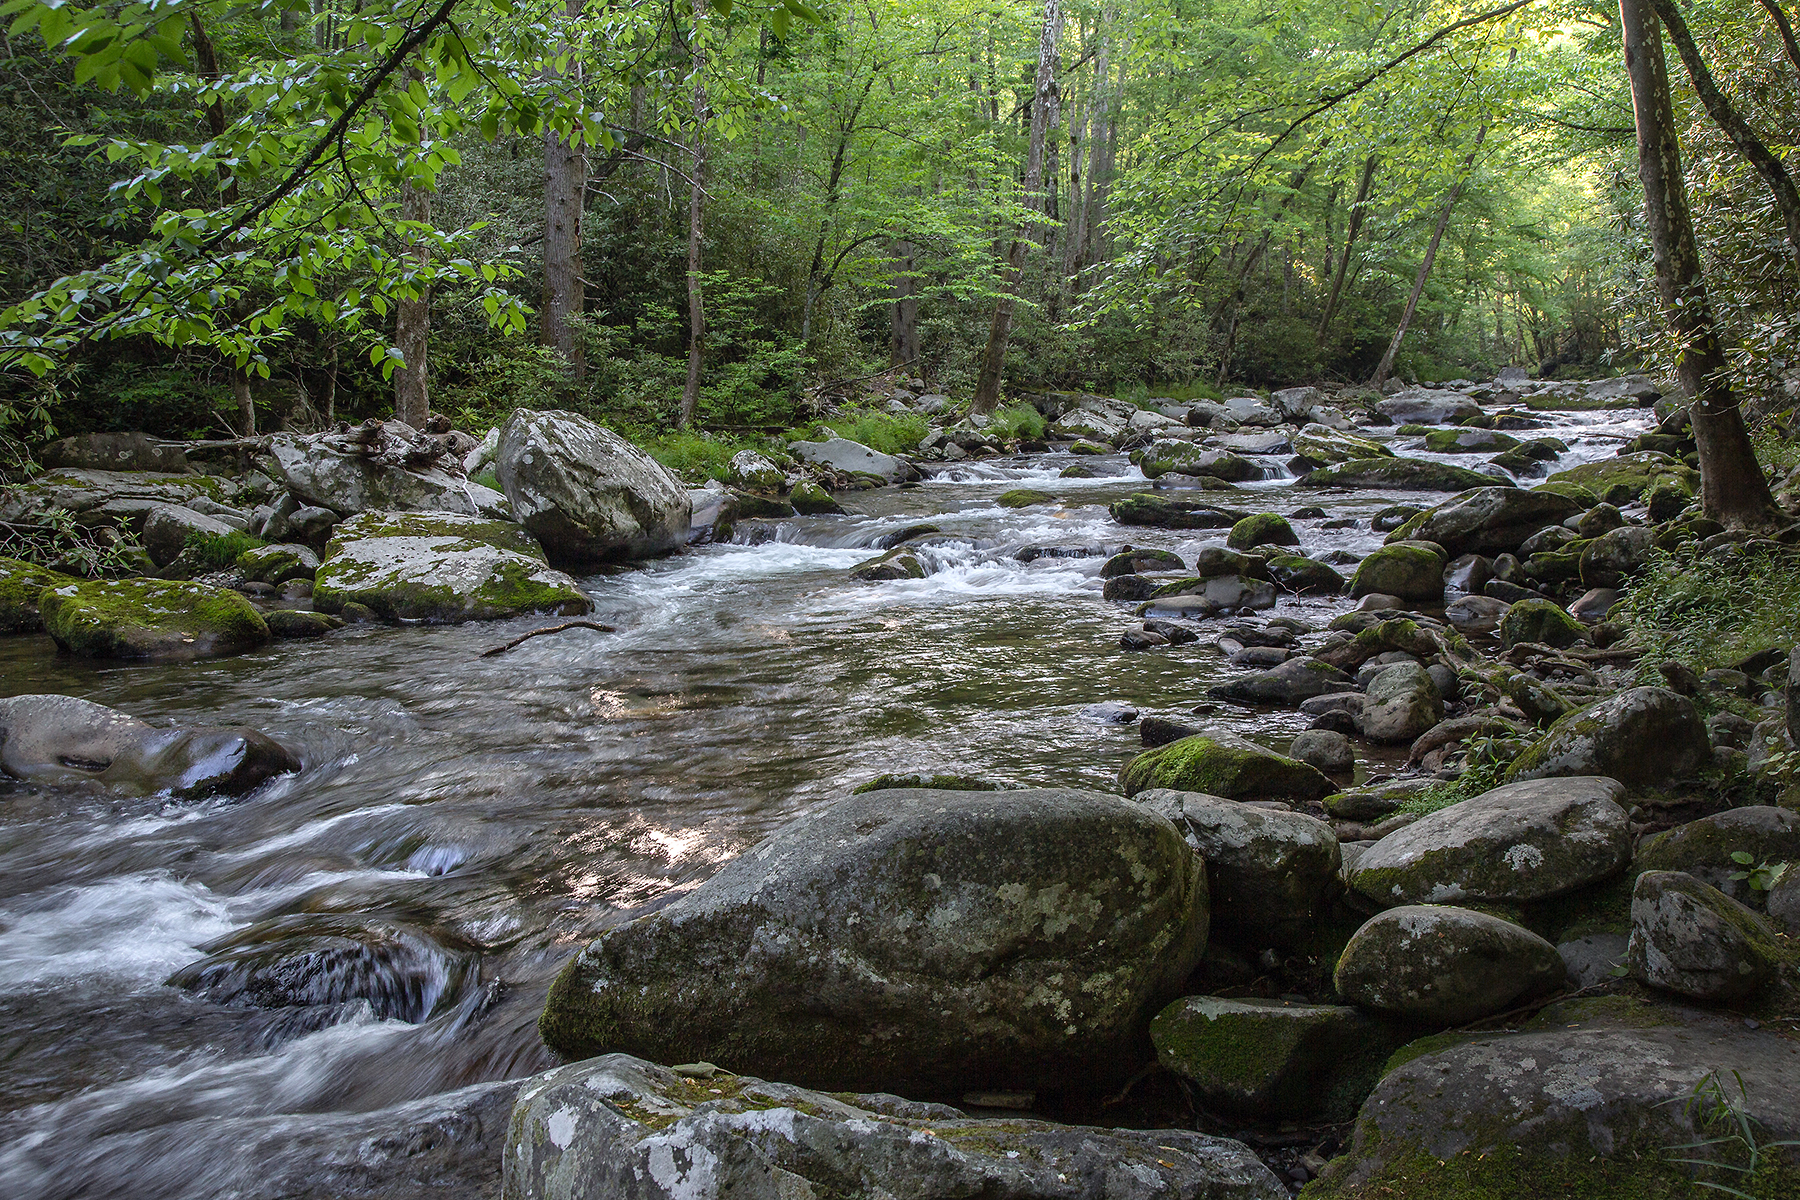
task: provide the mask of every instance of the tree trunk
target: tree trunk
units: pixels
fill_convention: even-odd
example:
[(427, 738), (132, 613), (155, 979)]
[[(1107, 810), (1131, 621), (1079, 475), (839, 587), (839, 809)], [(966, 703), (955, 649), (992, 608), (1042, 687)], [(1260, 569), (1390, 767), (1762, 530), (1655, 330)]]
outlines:
[[(1274, 230), (1273, 222), (1269, 229), (1265, 230), (1238, 272), (1233, 288), (1214, 317), (1214, 325), (1223, 320), (1227, 321), (1227, 330), (1220, 358), (1217, 384), (1222, 386), (1228, 372), (1241, 322), (1242, 307), (1249, 278), (1263, 261)], [(1330, 143), (1329, 135), (1317, 145), (1307, 160), (1290, 178), (1286, 192), (1274, 220), (1279, 221), (1288, 211), (1304, 186), (1312, 167), (1318, 156)]]
[(1711, 119), (1726, 134), (1743, 157), (1763, 179), (1783, 220), (1786, 236), (1796, 269), (1800, 271), (1800, 196), (1782, 160), (1772, 152), (1717, 86), (1673, 0), (1654, 0), (1655, 11), (1675, 45), (1691, 79), (1697, 95)]
[(238, 409), (240, 423), (239, 434), (247, 438), (257, 436), (257, 427), (255, 407), (248, 374), (245, 369), (233, 367), (230, 374), (231, 387)]
[(1332, 280), (1326, 302), (1317, 327), (1316, 339), (1322, 342), (1336, 313), (1352, 256), (1352, 250), (1365, 218), (1374, 175), (1379, 164), (1379, 156), (1372, 154), (1366, 159), (1361, 172), (1355, 197), (1349, 214), (1344, 243)]
[(1777, 0), (1759, 0), (1777, 27), (1786, 55), (1796, 74), (1796, 78), (1800, 80), (1800, 41), (1797, 41), (1792, 25)]
[[(550, 128), (544, 133), (545, 161), (545, 265), (541, 341), (558, 352), (567, 363), (571, 382), (578, 385), (585, 377), (585, 356), (577, 322), (584, 311), (585, 290), (582, 267), (582, 226), (588, 170), (585, 142), (578, 128), (567, 141)], [(565, 13), (572, 19), (581, 16), (584, 0), (565, 0)], [(578, 59), (571, 62), (570, 70), (579, 88), (582, 68)]]
[(1370, 381), (1370, 386), (1380, 388), (1386, 382), (1405, 335), (1414, 317), (1453, 209), (1461, 195), (1488, 129), (1486, 124), (1479, 129), (1474, 147), (1464, 159), (1458, 179), (1448, 196), (1439, 216), (1396, 331)]
[[(1045, 0), (1045, 17), (1040, 41), (1024, 188), (1027, 209), (1041, 211), (1046, 132), (1055, 94), (1055, 70), (1062, 23), (1061, 0)], [(973, 412), (989, 413), (998, 406), (1002, 373), (1030, 231), (1017, 228), (1006, 256), (1006, 284), (997, 300), (971, 406)]]
[[(395, 414), (398, 420), (417, 429), (423, 429), (429, 412), (428, 369), (428, 340), (430, 325), (430, 289), (421, 284), (417, 299), (398, 299), (396, 307), (396, 345), (403, 357), (403, 364), (395, 373)], [(401, 214), (403, 221), (425, 225), (431, 221), (430, 193), (409, 179), (403, 184)], [(431, 255), (429, 243), (423, 237), (415, 237), (410, 253), (421, 271), (429, 266)]]
[(679, 424), (683, 429), (692, 425), (699, 396), (706, 329), (701, 272), (701, 252), (705, 196), (703, 183), (706, 161), (707, 96), (704, 81), (706, 58), (703, 43), (703, 4), (693, 8), (691, 59), (693, 72), (693, 132), (687, 242), (687, 283), (689, 323), (687, 374), (680, 403)]
[(894, 301), (891, 307), (890, 332), (890, 358), (892, 366), (899, 366), (916, 361), (919, 356), (917, 325), (917, 279), (913, 273), (915, 247), (910, 241), (896, 240), (891, 244), (890, 253), (895, 265), (893, 281)]
[(1619, 0), (1625, 60), (1630, 79), (1647, 226), (1653, 250), (1658, 291), (1666, 317), (1679, 345), (1677, 372), (1692, 401), (1690, 412), (1702, 477), (1702, 507), (1707, 516), (1731, 527), (1769, 526), (1780, 519), (1726, 375), (1727, 366), (1710, 309), (1693, 232), (1657, 18), (1650, 0)]

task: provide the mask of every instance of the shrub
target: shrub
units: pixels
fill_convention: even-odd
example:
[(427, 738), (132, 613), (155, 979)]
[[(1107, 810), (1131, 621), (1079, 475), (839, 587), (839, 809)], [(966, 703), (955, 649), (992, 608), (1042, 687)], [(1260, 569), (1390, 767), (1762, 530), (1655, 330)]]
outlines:
[(709, 477), (722, 480), (727, 476), (731, 457), (745, 447), (746, 443), (733, 440), (723, 440), (706, 433), (675, 431), (644, 440), (642, 448), (664, 466), (691, 483), (703, 482)]
[(919, 442), (929, 433), (929, 422), (924, 416), (915, 414), (898, 415), (867, 410), (847, 410), (840, 415), (827, 418), (819, 423), (836, 436), (860, 443), (880, 452), (894, 455), (915, 452)]
[(1001, 408), (992, 414), (991, 432), (1002, 438), (1040, 441), (1044, 439), (1047, 431), (1047, 422), (1037, 410), (1029, 405), (1017, 404)]
[(221, 569), (234, 565), (240, 555), (246, 551), (265, 545), (262, 540), (242, 532), (214, 535), (192, 530), (184, 540), (183, 553), (189, 555), (198, 564), (211, 569)]
[(1629, 588), (1628, 595), (1608, 618), (1626, 626), (1645, 651), (1638, 668), (1642, 683), (1662, 683), (1656, 665), (1673, 659), (1698, 671), (1730, 665), (1769, 647), (1792, 647), (1795, 629), (1800, 628), (1800, 556), (1784, 549), (1747, 549), (1734, 546), (1721, 552), (1703, 553), (1690, 546), (1675, 554), (1660, 554)]

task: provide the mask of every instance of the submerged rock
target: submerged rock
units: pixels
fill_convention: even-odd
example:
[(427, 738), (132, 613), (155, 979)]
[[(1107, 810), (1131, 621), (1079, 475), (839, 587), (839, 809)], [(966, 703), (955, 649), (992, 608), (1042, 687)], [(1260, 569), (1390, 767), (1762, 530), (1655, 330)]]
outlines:
[(1207, 935), (1206, 881), (1203, 866), (1167, 819), (1118, 797), (1073, 790), (974, 792), (898, 789), (853, 796), (800, 817), (668, 907), (604, 932), (563, 969), (552, 988), (539, 1026), (550, 1047), (571, 1058), (618, 1049), (672, 1062), (707, 1060), (831, 1089), (883, 1088), (929, 1095), (980, 1089), (1100, 1088), (1121, 1081), (1137, 1068), (1147, 1022), (1197, 963)]
[(964, 1117), (956, 1108), (883, 1094), (828, 1094), (742, 1075), (707, 1075), (703, 1066), (683, 1075), (624, 1054), (610, 1054), (529, 1079), (520, 1089), (504, 1154), (505, 1200), (559, 1197), (631, 1197), (635, 1200), (804, 1200), (808, 1198), (977, 1197), (990, 1200), (1157, 1200), (1178, 1196), (1218, 1200), (1282, 1200), (1288, 1193), (1273, 1173), (1241, 1143), (1181, 1130), (1098, 1129), (1014, 1117), (988, 1120)]
[(118, 710), (67, 695), (37, 694), (0, 699), (0, 768), (14, 778), (51, 785), (91, 780), (133, 796), (169, 793), (184, 798), (213, 794), (244, 795), (272, 777), (300, 770), (300, 761), (278, 742), (250, 729), (205, 726), (158, 728)]
[(79, 581), (42, 591), (38, 601), (46, 630), (63, 650), (81, 657), (132, 659), (177, 660), (237, 654), (268, 642), (270, 633), (261, 616), (241, 594), (196, 583), (136, 578), (132, 579)]

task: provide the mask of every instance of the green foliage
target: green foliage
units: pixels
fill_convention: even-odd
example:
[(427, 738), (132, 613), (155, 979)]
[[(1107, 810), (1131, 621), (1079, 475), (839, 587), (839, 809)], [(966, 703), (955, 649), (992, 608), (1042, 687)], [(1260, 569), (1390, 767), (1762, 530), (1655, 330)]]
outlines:
[(1520, 750), (1519, 744), (1511, 739), (1484, 737), (1470, 740), (1463, 756), (1463, 771), (1454, 780), (1437, 782), (1400, 804), (1395, 812), (1424, 816), (1488, 791), (1503, 784), (1506, 770)]
[(893, 455), (913, 453), (930, 428), (926, 418), (916, 414), (898, 414), (862, 409), (851, 409), (819, 422), (832, 435), (860, 443), (880, 452)]
[[(1031, 405), (1018, 404), (1002, 407), (991, 414), (991, 424), (988, 431), (995, 436), (1008, 440), (1021, 440), (1042, 441), (1046, 436), (1048, 424), (1042, 415)], [(916, 447), (918, 438), (912, 444)], [(922, 430), (920, 437), (926, 436)]]
[(1731, 860), (1745, 869), (1729, 873), (1730, 880), (1746, 882), (1753, 892), (1770, 893), (1791, 868), (1793, 864), (1786, 862), (1771, 863), (1757, 860), (1753, 854), (1742, 850), (1730, 853)]
[(184, 540), (182, 553), (198, 566), (215, 571), (234, 565), (241, 554), (265, 544), (262, 540), (246, 533), (236, 531), (227, 534), (213, 535), (196, 530), (190, 532)]
[(93, 578), (130, 574), (149, 567), (148, 555), (131, 532), (108, 526), (89, 528), (77, 523), (73, 514), (61, 509), (46, 509), (37, 522), (0, 523), (0, 557), (14, 558), (70, 574)]
[(1695, 1180), (1698, 1186), (1743, 1200), (1766, 1200), (1761, 1184), (1765, 1166), (1774, 1159), (1767, 1151), (1800, 1147), (1800, 1141), (1766, 1141), (1756, 1121), (1747, 1111), (1748, 1093), (1740, 1073), (1732, 1072), (1737, 1094), (1735, 1098), (1714, 1071), (1697, 1082), (1686, 1096), (1676, 1097), (1664, 1103), (1680, 1103), (1684, 1113), (1702, 1136), (1695, 1141), (1666, 1147), (1671, 1162), (1708, 1172), (1723, 1171), (1753, 1191), (1703, 1178)]
[(1661, 683), (1657, 664), (1676, 660), (1698, 671), (1728, 666), (1770, 646), (1790, 647), (1800, 623), (1800, 557), (1783, 548), (1731, 548), (1709, 554), (1689, 545), (1676, 553), (1659, 555), (1633, 582), (1624, 600), (1608, 617), (1626, 626), (1646, 651), (1637, 668), (1641, 683)]
[(660, 463), (690, 483), (699, 483), (709, 478), (723, 480), (728, 476), (730, 461), (734, 454), (747, 447), (748, 443), (719, 437), (701, 432), (674, 431), (643, 441), (643, 448)]

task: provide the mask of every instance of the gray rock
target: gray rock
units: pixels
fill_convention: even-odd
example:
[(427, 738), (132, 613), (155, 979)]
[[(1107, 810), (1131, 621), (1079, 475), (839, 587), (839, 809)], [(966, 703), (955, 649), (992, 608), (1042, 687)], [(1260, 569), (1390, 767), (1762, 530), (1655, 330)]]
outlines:
[(1289, 756), (1312, 766), (1329, 775), (1343, 775), (1353, 771), (1355, 763), (1354, 746), (1344, 734), (1321, 730), (1307, 730), (1296, 736), (1288, 749)]
[(1772, 929), (1754, 912), (1692, 876), (1676, 871), (1647, 871), (1638, 877), (1632, 898), (1629, 967), (1632, 976), (1650, 986), (1707, 1002), (1722, 1003), (1747, 999), (1775, 980), (1784, 968), (1793, 973)]
[(144, 432), (92, 433), (62, 438), (43, 447), (37, 456), (45, 469), (80, 468), (116, 471), (183, 473), (191, 469), (182, 446), (155, 439)]
[(1269, 670), (1209, 688), (1207, 694), (1215, 698), (1270, 704), (1292, 705), (1323, 694), (1353, 691), (1353, 680), (1343, 672), (1312, 657), (1292, 658)]
[(1640, 526), (1626, 526), (1611, 531), (1595, 539), (1582, 550), (1580, 557), (1580, 577), (1584, 586), (1591, 589), (1618, 587), (1647, 566), (1655, 550), (1655, 536), (1651, 530)]
[(1443, 550), (1434, 543), (1406, 540), (1388, 544), (1372, 553), (1358, 567), (1351, 581), (1351, 596), (1356, 597), (1377, 594), (1396, 596), (1405, 601), (1441, 602), (1444, 593), (1443, 572), (1448, 560)]
[(180, 554), (190, 537), (218, 538), (228, 536), (236, 532), (234, 527), (220, 520), (180, 506), (158, 504), (145, 514), (140, 539), (158, 567), (168, 566)]
[(1492, 579), (1492, 561), (1485, 557), (1475, 554), (1465, 554), (1455, 558), (1445, 567), (1443, 578), (1446, 592), (1480, 595), (1485, 584)]
[(1510, 606), (1506, 602), (1483, 595), (1465, 595), (1457, 598), (1446, 605), (1445, 616), (1448, 623), (1459, 632), (1466, 634), (1483, 635), (1492, 634), (1498, 629), (1502, 619)]
[(1774, 926), (1791, 938), (1800, 938), (1800, 867), (1791, 864), (1771, 888), (1766, 903), (1768, 918)]
[(1754, 905), (1761, 899), (1744, 879), (1732, 880), (1731, 875), (1744, 873), (1746, 868), (1732, 859), (1734, 853), (1749, 854), (1752, 864), (1800, 862), (1800, 813), (1770, 806), (1745, 806), (1707, 816), (1648, 838), (1640, 845), (1631, 865), (1635, 874), (1647, 871), (1683, 871), (1742, 903)]
[(228, 486), (213, 477), (190, 474), (64, 468), (50, 471), (0, 491), (0, 523), (38, 523), (49, 509), (57, 509), (78, 517), (84, 526), (110, 525), (137, 532), (149, 510), (161, 505), (181, 505), (206, 494), (228, 494)]
[(1711, 762), (1711, 746), (1703, 721), (1688, 699), (1666, 688), (1634, 687), (1559, 719), (1540, 740), (1519, 757), (1508, 771), (1508, 779), (1523, 780), (1575, 776), (1605, 775), (1635, 787), (1666, 787)]
[(1629, 399), (1642, 402), (1645, 407), (1651, 404), (1662, 394), (1657, 385), (1646, 376), (1639, 374), (1629, 374), (1624, 376), (1588, 383), (1586, 394), (1589, 400), (1613, 401)]
[(1270, 404), (1285, 421), (1298, 423), (1326, 400), (1324, 393), (1317, 387), (1303, 386), (1273, 391), (1270, 396)]
[(1624, 968), (1627, 958), (1629, 939), (1627, 935), (1615, 933), (1598, 933), (1575, 938), (1558, 944), (1557, 949), (1567, 968), (1571, 985), (1578, 989), (1589, 987), (1610, 981)]
[(786, 483), (782, 470), (767, 458), (755, 451), (746, 449), (738, 452), (731, 458), (729, 482), (744, 487), (765, 490), (779, 489)]
[(1274, 1175), (1241, 1143), (1185, 1131), (1085, 1128), (1020, 1118), (974, 1120), (945, 1105), (910, 1101), (891, 1095), (831, 1095), (739, 1075), (685, 1076), (623, 1054), (610, 1054), (531, 1078), (520, 1089), (504, 1153), (504, 1200), (573, 1200), (614, 1196), (636, 1200), (824, 1200), (890, 1200), (894, 1197), (982, 1197), (986, 1200), (1156, 1200), (1177, 1195), (1226, 1200), (1279, 1200), (1288, 1194)]
[(237, 564), (247, 580), (278, 585), (293, 579), (314, 579), (321, 561), (318, 555), (306, 545), (278, 543), (254, 548), (240, 555)]
[(1168, 474), (1210, 478), (1231, 482), (1238, 482), (1260, 478), (1263, 469), (1249, 459), (1228, 450), (1203, 448), (1190, 441), (1174, 439), (1159, 439), (1137, 457), (1137, 464), (1147, 478), (1156, 479)]
[(1377, 404), (1376, 411), (1397, 425), (1409, 424), (1444, 425), (1456, 424), (1481, 413), (1480, 405), (1463, 393), (1433, 389), (1413, 388), (1403, 390)]
[(1330, 428), (1323, 424), (1316, 423), (1307, 425), (1290, 438), (1291, 451), (1311, 468), (1336, 465), (1346, 462), (1392, 457), (1392, 451), (1381, 443)]
[(275, 476), (302, 505), (328, 509), (341, 516), (368, 511), (440, 511), (471, 515), (505, 516), (504, 499), (491, 489), (470, 482), (462, 475), (460, 462), (451, 457), (437, 460), (444, 465), (405, 466), (410, 451), (423, 436), (397, 421), (385, 423), (378, 437), (369, 442), (359, 441), (360, 433), (311, 435), (275, 434), (270, 443)]
[(517, 409), (503, 426), (495, 470), (517, 519), (558, 566), (640, 558), (669, 552), (686, 542), (691, 521), (690, 500), (679, 480), (642, 450), (584, 417), (561, 411), (538, 412)]
[(1567, 970), (1555, 946), (1518, 925), (1470, 909), (1433, 905), (1407, 905), (1382, 912), (1365, 923), (1346, 945), (1334, 972), (1334, 986), (1342, 996), (1354, 1003), (1405, 1018), (1441, 1025), (1462, 1024), (1508, 1010), (1518, 1003), (1563, 987)]
[(1337, 838), (1329, 824), (1303, 814), (1262, 809), (1207, 794), (1154, 788), (1138, 793), (1135, 799), (1173, 822), (1206, 864), (1214, 935), (1248, 947), (1297, 946), (1311, 936), (1338, 888), (1340, 858)]
[(118, 710), (66, 695), (34, 694), (0, 699), (0, 767), (12, 778), (57, 785), (93, 780), (112, 790), (133, 795), (167, 793), (184, 798), (213, 794), (244, 795), (274, 776), (299, 771), (301, 763), (290, 751), (266, 736), (250, 729), (203, 726), (158, 728)]
[(1593, 625), (1604, 619), (1623, 597), (1619, 589), (1600, 587), (1590, 589), (1568, 606), (1569, 613), (1584, 624)]
[(1416, 662), (1401, 662), (1384, 667), (1368, 685), (1359, 721), (1364, 736), (1374, 741), (1386, 743), (1410, 743), (1443, 719), (1444, 708), (1442, 698), (1426, 670)]
[(834, 1090), (879, 1087), (930, 1094), (1065, 1087), (1073, 1077), (1100, 1088), (1133, 1072), (1145, 1026), (1199, 960), (1207, 930), (1206, 877), (1201, 863), (1167, 819), (1115, 796), (1072, 790), (981, 792), (894, 789), (853, 796), (800, 816), (666, 908), (604, 932), (563, 969), (551, 990), (539, 1027), (551, 1048), (572, 1059), (614, 1048), (676, 1063), (703, 1059)]
[(1492, 556), (1503, 553), (1515, 553), (1529, 536), (1548, 525), (1555, 525), (1580, 512), (1580, 504), (1556, 493), (1505, 487), (1482, 487), (1463, 493), (1430, 510), (1424, 520), (1412, 533), (1413, 538), (1438, 543), (1452, 557), (1468, 554)]
[(1349, 875), (1350, 887), (1372, 903), (1387, 905), (1472, 901), (1524, 903), (1556, 896), (1620, 872), (1631, 853), (1629, 821), (1619, 802), (1625, 791), (1614, 779), (1573, 778), (1510, 784), (1446, 807), (1384, 838), (1363, 857)]
[(1152, 1022), (1151, 1035), (1162, 1065), (1191, 1082), (1207, 1108), (1230, 1113), (1291, 1119), (1318, 1116), (1328, 1121), (1349, 1120), (1376, 1081), (1385, 1058), (1406, 1040), (1397, 1027), (1350, 1006), (1305, 1004), (1282, 1000), (1237, 999), (1197, 996), (1176, 1000)]
[(1262, 433), (1245, 433), (1224, 435), (1214, 440), (1214, 444), (1220, 448), (1241, 454), (1262, 456), (1286, 454), (1291, 449), (1288, 434), (1277, 432)]

